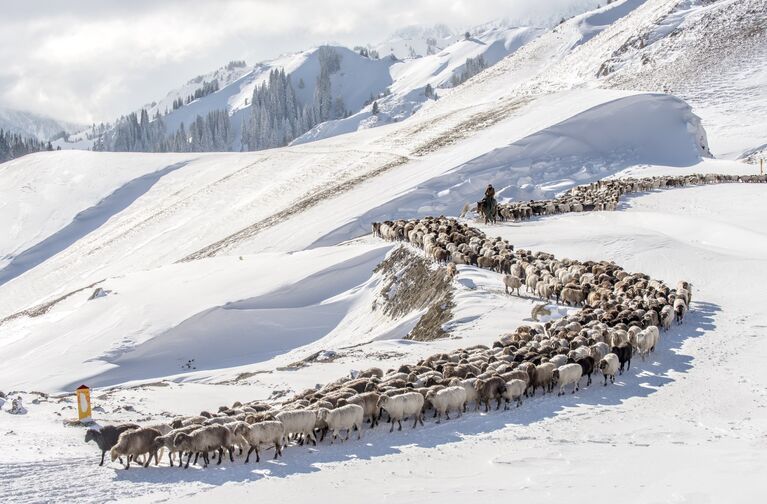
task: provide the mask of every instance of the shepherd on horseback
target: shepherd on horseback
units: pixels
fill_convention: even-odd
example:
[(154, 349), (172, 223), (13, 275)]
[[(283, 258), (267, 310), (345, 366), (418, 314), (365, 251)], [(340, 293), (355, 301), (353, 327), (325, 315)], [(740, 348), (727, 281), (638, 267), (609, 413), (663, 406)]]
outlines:
[(477, 204), (479, 213), (484, 217), (485, 224), (490, 222), (495, 224), (497, 215), (497, 203), (494, 197), (495, 195), (495, 190), (491, 184), (488, 185), (485, 191), (485, 197)]

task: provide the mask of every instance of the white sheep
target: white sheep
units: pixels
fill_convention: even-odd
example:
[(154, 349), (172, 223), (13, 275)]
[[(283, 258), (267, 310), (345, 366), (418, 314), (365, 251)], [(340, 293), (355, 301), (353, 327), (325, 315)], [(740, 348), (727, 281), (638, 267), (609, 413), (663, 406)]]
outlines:
[(463, 386), (452, 386), (439, 390), (430, 390), (426, 395), (426, 399), (433, 405), (438, 417), (437, 423), (441, 423), (441, 418), (444, 413), (447, 419), (450, 420), (449, 413), (450, 409), (454, 409), (458, 411), (460, 417), (465, 406), (467, 399), (466, 391)]
[(126, 456), (126, 462), (125, 469), (129, 469), (132, 459), (141, 455), (148, 454), (144, 467), (148, 467), (153, 455), (157, 464), (159, 461), (159, 457), (156, 449), (153, 447), (155, 439), (161, 435), (159, 431), (149, 428), (140, 428), (133, 430), (128, 430), (121, 433), (115, 446), (111, 448), (110, 455), (113, 462), (120, 456)]
[(597, 364), (602, 358), (610, 352), (610, 346), (603, 342), (599, 342), (590, 346), (590, 355), (594, 360)]
[(505, 405), (504, 410), (508, 409), (508, 402), (516, 400), (518, 408), (522, 403), (522, 397), (524, 394), (528, 383), (520, 379), (512, 379), (506, 383), (506, 388), (502, 395), (505, 400)]
[(519, 277), (512, 275), (507, 274), (503, 276), (503, 281), (505, 288), (506, 293), (509, 294), (509, 290), (513, 294), (514, 290), (516, 290), (518, 295), (520, 295), (520, 289), (522, 285), (522, 281)]
[(570, 364), (566, 364), (554, 371), (553, 376), (554, 382), (560, 386), (560, 390), (558, 395), (564, 395), (565, 385), (574, 384), (573, 391), (573, 395), (579, 388), (579, 382), (582, 375), (582, 367), (576, 363), (572, 363)]
[(301, 435), (301, 446), (308, 438), (316, 447), (316, 438), (314, 434), (314, 430), (317, 418), (316, 412), (309, 410), (294, 410), (290, 411), (283, 411), (274, 416), (276, 419), (283, 423), (286, 437), (292, 434), (297, 434)]
[(668, 331), (670, 328), (674, 319), (674, 308), (670, 305), (664, 305), (661, 311), (661, 315), (660, 320), (662, 328), (663, 326), (664, 331)]
[(373, 428), (378, 424), (380, 417), (380, 410), (378, 407), (378, 399), (380, 398), (380, 394), (371, 391), (355, 395), (346, 399), (346, 404), (356, 404), (362, 407), (364, 412), (364, 416), (370, 418), (371, 428)]
[(550, 361), (548, 362), (542, 363), (535, 368), (535, 378), (533, 385), (532, 395), (534, 396), (538, 387), (542, 387), (544, 395), (548, 390), (548, 392), (552, 391), (552, 383), (553, 373), (556, 368), (555, 364)]
[(201, 454), (204, 462), (204, 468), (210, 463), (208, 453), (212, 451), (218, 451), (219, 455), (217, 465), (221, 463), (224, 449), (228, 450), (231, 462), (233, 459), (233, 451), (232, 447), (236, 442), (234, 434), (228, 429), (221, 425), (208, 425), (195, 430), (190, 433), (180, 433), (175, 436), (173, 443), (174, 448), (178, 451), (189, 452), (186, 463), (184, 467), (188, 468), (192, 453)]
[(479, 396), (475, 388), (476, 378), (469, 378), (461, 380), (456, 378), (450, 385), (459, 385), (463, 387), (466, 392), (466, 400), (464, 404), (464, 413), (469, 402), (474, 402), (475, 406), (475, 411), (479, 409)]
[(285, 430), (283, 422), (276, 421), (265, 421), (253, 424), (238, 424), (235, 428), (235, 435), (245, 441), (250, 446), (244, 463), (249, 463), (249, 458), (252, 452), (256, 451), (256, 463), (260, 462), (260, 457), (258, 449), (260, 444), (269, 443), (274, 445), (275, 449), (275, 454), (274, 459), (282, 455), (282, 441), (285, 435)]
[(393, 432), (394, 421), (398, 422), (399, 426), (398, 430), (402, 429), (401, 420), (413, 415), (415, 419), (413, 427), (414, 429), (419, 421), (423, 426), (422, 412), (424, 401), (424, 396), (417, 392), (409, 392), (394, 397), (382, 396), (379, 400), (379, 408), (386, 410), (389, 415), (391, 424), (390, 432)]
[(549, 359), (549, 362), (553, 364), (555, 367), (555, 369), (557, 369), (566, 364), (567, 364), (567, 356), (562, 354), (558, 354), (553, 356)]
[(330, 410), (326, 408), (320, 408), (318, 412), (318, 418), (326, 423), (328, 427), (333, 433), (332, 444), (341, 430), (347, 430), (345, 441), (349, 439), (352, 428), (356, 428), (358, 435), (358, 439), (361, 439), (362, 427), (364, 416), (364, 409), (360, 406), (356, 404), (349, 404)]
[[(174, 455), (177, 451), (174, 446), (174, 440), (176, 435), (180, 433), (190, 433), (200, 428), (200, 425), (190, 425), (190, 426), (174, 429), (156, 438), (153, 443), (153, 450), (157, 451), (166, 448), (169, 450), (168, 455), (169, 463), (172, 468), (174, 465)], [(181, 464), (183, 453), (179, 453), (179, 464)]]
[(604, 377), (604, 385), (605, 387), (609, 376), (611, 383), (615, 383), (615, 374), (619, 372), (620, 366), (619, 359), (617, 355), (613, 353), (607, 353), (599, 362), (599, 368), (602, 373)]

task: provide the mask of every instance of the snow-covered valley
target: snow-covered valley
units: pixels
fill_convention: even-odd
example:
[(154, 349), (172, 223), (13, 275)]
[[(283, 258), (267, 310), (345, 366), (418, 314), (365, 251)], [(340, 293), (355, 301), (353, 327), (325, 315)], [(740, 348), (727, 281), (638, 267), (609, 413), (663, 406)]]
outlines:
[[(636, 502), (756, 502), (764, 491), (761, 458), (767, 443), (767, 309), (761, 301), (767, 278), (767, 184), (725, 183), (651, 191), (623, 197), (616, 211), (566, 213), (486, 225), (469, 216), (463, 221), (522, 249), (583, 261), (608, 261), (675, 286), (680, 279), (693, 283), (693, 300), (683, 324), (664, 332), (655, 352), (603, 388), (601, 375), (574, 395), (535, 397), (508, 411), (472, 412), (437, 425), (428, 414), (425, 426), (389, 434), (387, 423), (342, 443), (287, 447), (278, 461), (266, 449), (259, 464), (244, 465), (242, 457), (206, 468), (149, 467), (123, 471), (116, 461), (99, 468), (97, 447), (83, 443), (84, 429), (64, 424), (76, 415), (73, 391), (81, 382), (93, 387), (94, 418), (98, 424), (168, 422), (174, 417), (254, 400), (278, 404), (295, 394), (375, 366), (387, 371), (438, 353), (492, 343), (522, 325), (532, 325), (533, 294), (506, 295), (501, 273), (463, 264), (445, 291), (428, 292), (442, 269), (411, 246), (402, 262), (391, 261), (401, 246), (369, 234), (374, 221), (458, 215), (493, 183), (500, 203), (548, 198), (601, 179), (706, 173), (755, 175), (760, 167), (734, 159), (767, 143), (756, 119), (767, 107), (762, 59), (767, 43), (765, 30), (751, 34), (743, 53), (705, 71), (686, 65), (672, 75), (668, 62), (702, 50), (714, 62), (717, 49), (700, 35), (722, 11), (716, 38), (761, 24), (743, 15), (766, 12), (765, 1), (622, 0), (539, 33), (495, 34), (507, 43), (496, 64), (434, 100), (422, 101), (396, 122), (371, 128), (359, 126), (365, 112), (315, 128), (310, 142), (256, 152), (151, 154), (68, 151), (37, 153), (0, 165), (0, 334), (0, 390), (9, 396), (0, 402), (0, 494), (10, 502), (75, 502), (202, 500), (251, 497), (305, 502), (321, 500), (474, 501), (484, 494), (582, 502), (605, 498)], [(451, 50), (392, 65), (394, 106), (430, 77), (445, 82), (472, 42), (459, 40)], [(446, 318), (435, 326), (445, 337), (416, 341), (407, 336), (437, 312)], [(581, 309), (549, 300), (552, 321)], [(19, 396), (27, 414), (9, 415), (11, 400)], [(408, 263), (422, 265), (407, 292)], [(391, 308), (398, 295), (409, 301)]]

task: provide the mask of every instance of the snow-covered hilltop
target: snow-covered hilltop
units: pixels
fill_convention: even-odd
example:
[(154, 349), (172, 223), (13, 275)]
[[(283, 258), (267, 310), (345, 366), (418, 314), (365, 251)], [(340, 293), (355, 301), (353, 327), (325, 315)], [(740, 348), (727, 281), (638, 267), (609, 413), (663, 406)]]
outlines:
[[(692, 303), (685, 321), (664, 333), (649, 359), (636, 358), (611, 387), (595, 382), (568, 397), (532, 397), (510, 411), (474, 413), (389, 434), (388, 425), (365, 430), (362, 440), (308, 447), (291, 444), (278, 462), (266, 451), (257, 465), (224, 459), (221, 465), (185, 470), (161, 465), (121, 472), (117, 463), (97, 467), (99, 451), (82, 442), (83, 430), (61, 425), (75, 414), (71, 391), (82, 382), (94, 387), (94, 417), (100, 424), (160, 422), (256, 400), (272, 404), (374, 366), (387, 371), (438, 353), (492, 343), (522, 325), (535, 326), (530, 309), (545, 302), (551, 322), (583, 308), (529, 294), (506, 295), (500, 272), (461, 263), (451, 280), (419, 250), (371, 236), (372, 222), (442, 215), (457, 217), (493, 183), (499, 202), (549, 198), (600, 179), (701, 173), (756, 174), (767, 137), (753, 120), (767, 108), (764, 71), (753, 66), (767, 50), (767, 1), (621, 0), (567, 20), (550, 29), (489, 25), (469, 36), (444, 33), (444, 47), (397, 60), (340, 47), (308, 50), (253, 67), (234, 64), (188, 83), (148, 109), (146, 125), (158, 111), (167, 128), (186, 126), (218, 109), (230, 117), (232, 141), (275, 142), (274, 128), (247, 130), (251, 118), (270, 126), (281, 113), (283, 133), (316, 123), (286, 146), (251, 152), (192, 152), (160, 153), (65, 151), (32, 154), (0, 165), (0, 389), (11, 396), (0, 410), (0, 486), (10, 502), (136, 500), (280, 499), (294, 501), (422, 500), (424, 491), (447, 503), (472, 501), (482, 490), (495, 489), (500, 497), (556, 500), (701, 501), (753, 502), (760, 497), (767, 397), (764, 392), (767, 312), (757, 301), (767, 278), (767, 233), (763, 224), (767, 184), (716, 184), (631, 194), (612, 211), (562, 213), (490, 225), (462, 220), (521, 249), (582, 261), (607, 261), (674, 286), (679, 279), (693, 283)], [(398, 51), (434, 33), (400, 32)], [(482, 57), (488, 67), (463, 80), (466, 63)], [(7, 413), (17, 395), (29, 410), (22, 416)], [(194, 134), (222, 118), (214, 113)], [(331, 119), (339, 97), (345, 113)], [(74, 489), (72, 479), (89, 482)]]
[[(408, 117), (427, 101), (437, 99), (444, 90), (457, 86), (475, 74), (496, 63), (544, 31), (540, 28), (512, 27), (501, 24), (483, 26), (470, 31), (470, 37), (449, 35), (445, 27), (404, 29), (381, 46), (350, 49), (342, 46), (324, 46), (282, 56), (250, 67), (241, 61), (233, 61), (216, 71), (196, 77), (180, 88), (170, 91), (162, 100), (145, 105), (147, 127), (143, 125), (141, 112), (134, 118), (135, 125), (124, 124), (126, 131), (147, 130), (126, 141), (118, 137), (121, 124), (97, 126), (56, 144), (63, 148), (95, 148), (101, 150), (134, 151), (163, 151), (258, 150), (266, 147), (281, 146), (294, 140), (301, 143), (401, 120)], [(265, 95), (279, 102), (279, 109), (289, 108), (281, 88), (269, 82), (273, 71), (284, 72), (289, 79), (296, 104), (295, 111), (282, 117), (265, 119), (253, 112), (254, 90), (265, 85), (270, 89)], [(221, 110), (230, 117), (226, 128), (202, 125), (198, 142), (190, 128), (200, 118), (205, 119)], [(183, 123), (184, 144), (163, 145), (163, 141), (179, 132)], [(215, 129), (222, 138), (202, 139), (202, 129)], [(267, 141), (255, 142), (250, 131), (243, 137), (243, 126), (266, 137)], [(159, 120), (162, 125), (153, 129), (148, 124)], [(283, 127), (283, 119), (290, 120), (290, 128)], [(324, 67), (328, 77), (325, 83), (322, 79)], [(374, 101), (380, 111), (372, 114)], [(328, 63), (328, 52), (336, 62)], [(401, 54), (406, 45), (408, 54)], [(142, 136), (152, 137), (142, 141)]]

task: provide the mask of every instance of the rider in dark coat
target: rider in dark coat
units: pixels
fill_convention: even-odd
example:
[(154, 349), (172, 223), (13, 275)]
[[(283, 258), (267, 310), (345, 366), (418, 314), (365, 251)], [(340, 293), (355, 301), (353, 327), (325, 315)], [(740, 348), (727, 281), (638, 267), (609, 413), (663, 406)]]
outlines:
[(495, 190), (491, 184), (488, 185), (485, 191), (485, 197), (483, 201), (484, 205), (483, 205), (488, 211), (487, 215), (493, 216), (492, 220), (494, 221), (497, 203), (494, 197), (495, 195)]

